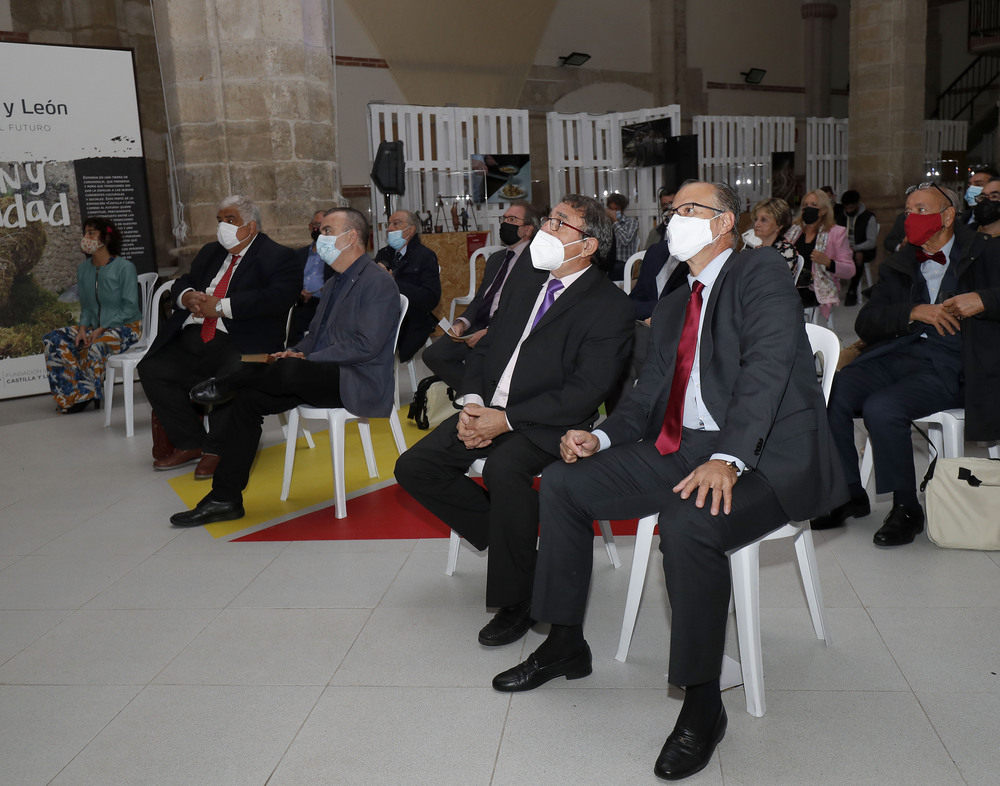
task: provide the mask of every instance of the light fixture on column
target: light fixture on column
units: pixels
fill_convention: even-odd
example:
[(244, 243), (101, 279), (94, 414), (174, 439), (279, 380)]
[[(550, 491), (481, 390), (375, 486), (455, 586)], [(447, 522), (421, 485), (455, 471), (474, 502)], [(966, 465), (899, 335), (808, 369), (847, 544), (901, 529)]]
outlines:
[(559, 58), (561, 66), (581, 66), (592, 57), (588, 54), (575, 51), (566, 56), (560, 56)]
[(746, 72), (741, 72), (741, 74), (744, 78), (746, 83), (756, 85), (761, 83), (766, 73), (766, 69), (752, 67)]

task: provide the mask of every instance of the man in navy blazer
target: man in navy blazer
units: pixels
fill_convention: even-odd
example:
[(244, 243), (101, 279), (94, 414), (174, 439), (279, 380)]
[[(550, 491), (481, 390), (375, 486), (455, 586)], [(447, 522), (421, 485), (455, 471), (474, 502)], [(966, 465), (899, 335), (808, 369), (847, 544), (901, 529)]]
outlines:
[(660, 545), (671, 609), (669, 681), (686, 688), (683, 708), (653, 770), (666, 780), (683, 778), (705, 767), (727, 727), (719, 686), (730, 597), (729, 552), (794, 519), (799, 520), (847, 498), (798, 298), (782, 258), (771, 248), (733, 253), (740, 240), (735, 228), (742, 200), (728, 184), (689, 182), (678, 191), (667, 233), (674, 255), (687, 262), (688, 276), (672, 275), (673, 288), (653, 313), (650, 355), (634, 390), (596, 431), (568, 430), (559, 445), (563, 461), (544, 470), (541, 485), (541, 534), (532, 605), (536, 619), (552, 623), (548, 638), (525, 662), (494, 677), (493, 688), (506, 692), (531, 690), (556, 677), (581, 678), (591, 673), (591, 654), (582, 631), (592, 569), (594, 519), (630, 519), (659, 512)]
[(243, 517), (242, 492), (247, 484), (259, 441), (263, 415), (286, 411), (302, 403), (320, 407), (344, 407), (360, 417), (387, 417), (394, 403), (394, 368), (393, 349), (400, 308), (400, 295), (391, 277), (365, 253), (369, 233), (367, 218), (352, 208), (335, 208), (324, 215), (316, 247), (336, 273), (324, 286), (321, 299), (307, 334), (295, 347), (272, 354), (268, 364), (248, 364), (233, 374), (205, 381), (191, 389), (192, 401), (214, 405), (231, 400), (231, 416), (221, 436), (221, 460), (213, 478), (212, 491), (192, 510), (171, 516), (173, 526), (188, 527)]
[(219, 407), (211, 415), (212, 432), (206, 435), (200, 409), (192, 407), (188, 394), (192, 385), (205, 378), (237, 369), (242, 353), (275, 352), (283, 347), (288, 314), (300, 289), (303, 275), (292, 250), (277, 243), (261, 232), (260, 211), (252, 201), (242, 196), (229, 196), (221, 202), (217, 215), (219, 240), (204, 245), (193, 260), (190, 271), (179, 278), (170, 291), (175, 310), (138, 367), (142, 385), (152, 407), (154, 419), (162, 425), (170, 444), (161, 448), (154, 439), (154, 469), (167, 470), (197, 462), (196, 479), (210, 478), (218, 462), (217, 432), (223, 427), (227, 408)]
[[(464, 408), (399, 457), (394, 471), (399, 484), (421, 504), (480, 550), (489, 548), (486, 605), (500, 610), (480, 632), (478, 642), (489, 647), (507, 644), (521, 638), (532, 624), (530, 604), (538, 528), (538, 496), (533, 486), (535, 476), (558, 458), (559, 439), (567, 428), (588, 428), (598, 418), (598, 409), (610, 387), (616, 382), (627, 358), (632, 336), (632, 308), (626, 297), (592, 261), (610, 244), (611, 227), (602, 205), (591, 197), (568, 195), (555, 206), (530, 245), (532, 267), (514, 269), (488, 331), (468, 358), (461, 388)], [(484, 487), (465, 475), (472, 462), (485, 458)]]
[(455, 391), (460, 389), (465, 370), (465, 361), (472, 350), (486, 334), (492, 316), (498, 307), (505, 284), (516, 267), (531, 267), (528, 245), (539, 225), (539, 214), (529, 202), (511, 203), (501, 218), (500, 237), (506, 248), (491, 255), (486, 262), (480, 286), (463, 314), (457, 318), (450, 332), (464, 340), (459, 341), (447, 333), (425, 349), (422, 359), (429, 369)]
[(421, 220), (411, 211), (398, 210), (392, 214), (387, 225), (389, 244), (378, 251), (374, 259), (391, 273), (401, 294), (406, 296), (409, 304), (400, 333), (397, 349), (400, 361), (407, 362), (420, 349), (439, 321), (433, 313), (441, 297), (441, 287), (438, 261), (435, 253), (420, 242)]

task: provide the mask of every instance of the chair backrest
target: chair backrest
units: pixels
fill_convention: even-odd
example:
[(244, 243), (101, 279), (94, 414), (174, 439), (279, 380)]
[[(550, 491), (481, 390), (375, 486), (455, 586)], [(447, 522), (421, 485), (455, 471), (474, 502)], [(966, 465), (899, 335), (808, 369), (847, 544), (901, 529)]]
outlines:
[(139, 340), (132, 346), (141, 348), (149, 345), (147, 338), (148, 328), (152, 311), (153, 295), (153, 289), (159, 276), (156, 272), (140, 274), (137, 277), (139, 289), (139, 299), (141, 311), (142, 327), (142, 334)]
[(805, 329), (814, 355), (820, 355), (822, 359), (822, 368), (821, 385), (825, 401), (828, 403), (834, 375), (839, 359), (841, 348), (840, 342), (836, 334), (827, 328), (813, 324), (806, 324)]
[(797, 255), (797, 262), (793, 272), (793, 285), (797, 285), (798, 280), (804, 266), (804, 259), (801, 255)]
[(399, 294), (400, 304), (400, 312), (397, 324), (394, 341), (393, 349), (395, 354), (397, 348), (400, 329), (404, 318), (408, 308), (408, 299), (405, 295)]
[(623, 284), (622, 288), (625, 294), (630, 294), (633, 286), (633, 271), (636, 264), (644, 259), (645, 249), (632, 255), (627, 261), (624, 270)]
[(481, 256), (484, 265), (486, 260), (496, 252), (506, 250), (508, 246), (500, 245), (487, 245), (473, 252), (470, 256), (470, 295), (474, 295), (478, 284), (477, 266)]
[(159, 305), (163, 295), (169, 293), (175, 281), (169, 280), (165, 282), (156, 290), (151, 299), (151, 305), (148, 318), (144, 319), (143, 338), (146, 339), (146, 347), (151, 346), (157, 336), (159, 325)]

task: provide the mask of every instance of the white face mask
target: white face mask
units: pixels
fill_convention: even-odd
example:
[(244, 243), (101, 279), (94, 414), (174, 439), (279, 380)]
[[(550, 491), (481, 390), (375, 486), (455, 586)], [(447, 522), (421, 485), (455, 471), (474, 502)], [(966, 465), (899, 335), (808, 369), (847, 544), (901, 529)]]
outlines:
[(707, 246), (714, 242), (718, 236), (713, 236), (710, 224), (713, 219), (707, 219), (691, 216), (681, 216), (675, 214), (670, 220), (667, 226), (665, 235), (671, 255), (681, 261), (687, 261)]
[(564, 245), (557, 237), (544, 231), (538, 231), (529, 245), (532, 264), (536, 269), (550, 271), (556, 270), (565, 263), (577, 258), (583, 254), (577, 255), (565, 260), (565, 247), (577, 243), (583, 242), (583, 238)]
[(225, 222), (219, 222), (217, 230), (217, 238), (219, 243), (225, 248), (229, 250), (239, 245), (242, 241), (237, 238), (237, 232), (240, 227), (235, 226)]
[(337, 260), (344, 249), (336, 247), (336, 240), (348, 233), (346, 232), (339, 235), (320, 235), (316, 241), (316, 249), (317, 253), (326, 264), (331, 265)]
[(754, 228), (749, 228), (742, 236), (743, 240), (747, 247), (754, 249), (760, 247), (763, 243), (762, 239), (756, 235)]

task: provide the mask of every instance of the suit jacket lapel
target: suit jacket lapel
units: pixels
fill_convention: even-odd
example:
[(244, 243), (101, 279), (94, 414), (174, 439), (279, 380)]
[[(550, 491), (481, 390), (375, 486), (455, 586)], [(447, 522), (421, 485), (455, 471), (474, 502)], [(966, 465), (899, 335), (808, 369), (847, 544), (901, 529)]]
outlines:
[(575, 303), (581, 299), (590, 288), (598, 283), (598, 277), (605, 274), (592, 265), (577, 281), (558, 297), (552, 305), (541, 318), (535, 329), (539, 330), (570, 309)]
[(707, 303), (703, 304), (704, 312), (703, 328), (700, 335), (700, 368), (703, 372), (708, 366), (714, 352), (714, 342), (711, 328), (720, 293), (725, 279), (739, 254), (734, 252), (727, 259), (714, 283)]

